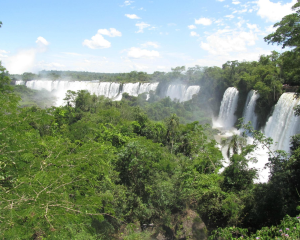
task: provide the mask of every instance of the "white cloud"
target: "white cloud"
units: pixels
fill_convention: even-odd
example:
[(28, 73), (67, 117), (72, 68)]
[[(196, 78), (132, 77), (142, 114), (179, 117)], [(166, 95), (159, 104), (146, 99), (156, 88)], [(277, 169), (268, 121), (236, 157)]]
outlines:
[(219, 26), (225, 25), (224, 24), (222, 19), (218, 19), (220, 20), (216, 20), (215, 23), (216, 24)]
[(196, 26), (194, 25), (189, 25), (188, 28), (191, 29), (196, 29)]
[(131, 5), (134, 1), (132, 1), (126, 0), (124, 3), (125, 6), (127, 6)]
[(97, 33), (96, 35), (91, 38), (91, 40), (85, 39), (83, 43), (83, 45), (84, 45), (92, 49), (98, 49), (107, 48), (111, 47), (111, 43), (105, 39), (104, 38), (103, 36)]
[(110, 30), (104, 29), (100, 29), (98, 30), (98, 34), (110, 36), (108, 37), (121, 37), (122, 35), (122, 33), (118, 31), (114, 28), (110, 28)]
[(256, 2), (259, 9), (258, 8), (257, 15), (259, 16), (267, 21), (272, 22), (276, 22), (281, 20), (284, 16), (292, 13), (291, 7), (296, 3), (297, 3), (297, 0), (293, 0), (289, 3), (283, 4), (280, 2), (274, 3), (269, 0), (259, 0)]
[(233, 15), (226, 15), (225, 17), (233, 19), (231, 18), (235, 18), (234, 17)]
[(259, 32), (259, 30), (256, 24), (251, 24), (247, 23), (247, 27), (250, 29), (256, 31), (254, 32)]
[(3, 50), (0, 49), (0, 58), (4, 58), (9, 57), (5, 54), (9, 53), (7, 51)]
[(201, 24), (207, 26), (212, 24), (212, 21), (210, 19), (206, 18), (201, 18), (197, 19), (199, 20), (195, 19), (195, 24)]
[(106, 35), (110, 37), (118, 37), (122, 36), (121, 32), (120, 32), (113, 28), (110, 28), (110, 30), (104, 29), (99, 29), (96, 35), (91, 38), (91, 40), (85, 39), (82, 44), (92, 49), (100, 49), (107, 48), (111, 47), (111, 43), (105, 39), (104, 38), (102, 35)]
[(240, 2), (238, 1), (233, 0), (232, 3), (233, 4), (238, 5), (236, 4), (240, 4)]
[(135, 14), (125, 14), (125, 16), (131, 19), (140, 19), (140, 17), (139, 17)]
[(130, 48), (127, 55), (128, 55), (128, 57), (137, 59), (142, 58), (156, 58), (160, 56), (159, 52), (154, 50), (149, 51), (151, 50), (142, 49), (133, 47), (131, 48)]
[(240, 21), (235, 24), (239, 27), (237, 28), (239, 28), (243, 27), (242, 26), (245, 22), (242, 18)]
[(226, 1), (224, 0), (216, 0), (220, 2)]
[(230, 54), (228, 53), (237, 52), (243, 52), (247, 51), (247, 46), (253, 46), (258, 38), (257, 37), (252, 31), (248, 32), (242, 31), (235, 31), (228, 29), (224, 30), (219, 30), (216, 32), (206, 37), (206, 42), (201, 42), (201, 48), (207, 51), (211, 54), (216, 55), (220, 55), (227, 56)]
[(199, 34), (195, 33), (197, 32), (191, 31), (190, 36), (194, 37), (195, 36), (199, 36)]
[(277, 27), (275, 28), (274, 29), (273, 25), (269, 25), (271, 26), (265, 28), (265, 29), (267, 33), (268, 34), (276, 31)]
[(135, 24), (135, 26), (136, 26), (140, 29), (135, 33), (143, 33), (143, 30), (146, 28), (150, 27), (152, 25), (142, 22), (140, 23)]
[(247, 12), (249, 10), (245, 9), (241, 9), (243, 10), (238, 10), (237, 13), (241, 14)]
[(37, 44), (41, 44), (46, 46), (49, 45), (49, 42), (44, 38), (40, 36), (40, 37), (37, 38), (36, 42)]
[(159, 45), (157, 43), (153, 42), (149, 42), (151, 41), (147, 42), (143, 44), (141, 44), (142, 47), (146, 47), (151, 46), (149, 47), (159, 48)]

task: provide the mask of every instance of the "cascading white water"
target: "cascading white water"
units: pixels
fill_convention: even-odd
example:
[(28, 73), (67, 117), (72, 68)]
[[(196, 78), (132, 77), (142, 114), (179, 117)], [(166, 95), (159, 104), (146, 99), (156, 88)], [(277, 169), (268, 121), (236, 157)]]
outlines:
[(285, 93), (281, 95), (281, 96), (278, 102), (275, 106), (274, 111), (272, 115), (268, 120), (265, 127), (264, 132), (267, 137), (271, 137), (273, 140), (273, 150), (284, 150), (288, 152), (290, 151), (290, 137), (296, 134), (300, 133), (300, 128), (299, 124), (300, 117), (294, 115), (294, 107), (300, 103), (299, 99), (294, 98), (294, 93)]
[(15, 85), (25, 85), (25, 82), (21, 80), (16, 80), (15, 83)]
[(220, 126), (225, 129), (229, 129), (233, 127), (237, 119), (234, 113), (235, 113), (237, 107), (238, 99), (238, 91), (237, 89), (233, 87), (228, 87), (223, 96), (219, 113), (219, 116), (217, 121)]
[(123, 89), (122, 93), (127, 93), (131, 96), (138, 96), (139, 86), (140, 88), (140, 83), (138, 82), (136, 83), (127, 83), (123, 84)]
[(200, 86), (188, 86), (181, 84), (171, 84), (170, 86), (169, 84), (166, 94), (166, 96), (170, 97), (172, 100), (177, 99), (181, 102), (190, 100), (194, 94), (198, 94), (198, 93), (200, 90)]
[[(151, 91), (156, 91), (157, 87), (159, 83), (158, 82), (156, 83), (144, 83), (140, 84), (140, 86), (138, 94), (147, 93), (149, 93)], [(149, 96), (151, 95), (147, 94), (146, 99), (147, 100), (151, 97)]]
[(158, 82), (156, 83), (141, 83), (140, 86), (138, 93), (138, 94), (147, 93), (151, 91), (152, 89), (152, 91), (156, 91), (156, 89), (159, 83)]
[(244, 109), (243, 114), (243, 119), (244, 117), (243, 124), (247, 124), (250, 120), (251, 122), (252, 126), (256, 131), (257, 127), (257, 117), (255, 113), (255, 108), (256, 102), (259, 97), (259, 95), (256, 91), (252, 90), (248, 93), (248, 94)]
[(200, 90), (200, 86), (189, 86), (184, 93), (183, 98), (181, 101), (187, 101), (193, 98), (191, 97), (196, 94), (198, 94), (198, 93)]
[[(137, 96), (142, 93), (147, 93), (151, 90), (155, 91), (159, 83), (127, 83), (123, 84), (123, 88), (120, 92), (120, 83), (110, 82), (88, 81), (62, 81), (40, 80), (34, 80), (26, 82), (26, 86), (31, 89), (40, 90), (44, 89), (48, 91), (53, 93), (57, 98), (56, 105), (61, 106), (64, 102), (63, 100), (68, 90), (74, 91), (83, 90), (87, 90), (92, 94), (101, 95), (117, 101), (122, 99), (122, 93), (127, 93), (132, 96)], [(16, 85), (24, 85), (25, 83), (24, 81), (16, 81)]]

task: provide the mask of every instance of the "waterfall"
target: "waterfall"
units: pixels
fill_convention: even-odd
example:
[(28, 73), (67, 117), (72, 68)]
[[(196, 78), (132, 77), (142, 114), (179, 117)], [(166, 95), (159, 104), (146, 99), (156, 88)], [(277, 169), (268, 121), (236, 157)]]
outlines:
[(256, 131), (257, 127), (257, 117), (255, 113), (255, 108), (256, 102), (259, 97), (259, 95), (256, 91), (252, 90), (248, 93), (243, 113), (243, 119), (244, 117), (243, 124), (247, 124), (250, 120), (251, 122), (252, 126)]
[(158, 82), (156, 83), (143, 83), (141, 84), (139, 89), (138, 94), (147, 93), (149, 93), (151, 91), (156, 91), (156, 89), (159, 83)]
[(288, 152), (290, 151), (290, 137), (296, 134), (300, 133), (299, 122), (300, 117), (294, 115), (294, 107), (300, 103), (299, 99), (294, 99), (294, 93), (285, 93), (281, 95), (281, 96), (278, 102), (275, 106), (274, 111), (272, 115), (268, 120), (265, 127), (264, 132), (267, 137), (271, 137), (273, 140), (273, 150), (284, 150)]
[(25, 85), (25, 82), (21, 80), (16, 80), (15, 83), (15, 85)]
[(170, 97), (172, 100), (177, 99), (181, 102), (190, 100), (194, 94), (197, 94), (200, 90), (200, 86), (191, 86), (187, 87), (186, 85), (180, 84), (171, 84), (170, 86), (169, 84), (166, 94), (166, 96)]
[(199, 94), (198, 93), (200, 90), (200, 86), (189, 86), (185, 92), (184, 92), (182, 101), (187, 101), (191, 99), (193, 98), (191, 97), (195, 94)]
[[(52, 92), (57, 99), (56, 105), (61, 106), (64, 102), (63, 100), (68, 90), (75, 91), (82, 90), (86, 90), (93, 94), (100, 96), (101, 95), (116, 101), (122, 100), (122, 93), (127, 93), (131, 96), (137, 96), (143, 93), (147, 93), (151, 90), (155, 91), (158, 85), (158, 82), (154, 83), (127, 83), (123, 84), (122, 92), (120, 89), (121, 83), (111, 82), (100, 82), (96, 80), (92, 81), (63, 81), (55, 80), (57, 81), (45, 80), (32, 80), (26, 82), (26, 87), (36, 90), (40, 90), (44, 89), (50, 92)], [(24, 85), (25, 83), (24, 81), (16, 81), (16, 85)]]
[(223, 96), (219, 113), (219, 116), (217, 121), (221, 127), (226, 128), (224, 129), (229, 129), (233, 127), (237, 119), (235, 115), (233, 114), (235, 113), (238, 101), (238, 91), (237, 89), (233, 87), (228, 87)]
[(136, 83), (126, 83), (123, 85), (123, 89), (122, 93), (127, 93), (131, 96), (138, 96), (138, 92), (140, 87), (140, 83), (138, 82)]

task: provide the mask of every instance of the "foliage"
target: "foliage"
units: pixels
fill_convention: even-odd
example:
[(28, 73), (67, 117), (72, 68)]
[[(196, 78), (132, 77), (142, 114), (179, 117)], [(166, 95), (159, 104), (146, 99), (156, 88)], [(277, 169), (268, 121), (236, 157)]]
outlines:
[(268, 240), (279, 239), (277, 240), (288, 239), (300, 239), (300, 216), (295, 217), (291, 217), (288, 215), (286, 215), (278, 226), (265, 227), (259, 230), (253, 234), (248, 234), (246, 229), (236, 227), (220, 228), (216, 230), (212, 234), (209, 239), (213, 240), (214, 239), (246, 239), (250, 240), (255, 239)]
[[(298, 211), (300, 186), (300, 138), (298, 134), (291, 139), (291, 154), (271, 150), (272, 139), (267, 138), (260, 132), (247, 125), (241, 128), (254, 139), (253, 145), (246, 145), (244, 138), (234, 136), (227, 141), (229, 164), (220, 174), (223, 158), (213, 135), (217, 133), (209, 126), (211, 113), (218, 113), (222, 96), (227, 87), (237, 87), (240, 93), (239, 104), (236, 115), (241, 116), (248, 92), (253, 89), (260, 94), (255, 111), (259, 117), (260, 127), (264, 124), (268, 115), (284, 90), (283, 85), (300, 85), (298, 40), (299, 2), (293, 7), (296, 12), (283, 18), (276, 31), (264, 39), (270, 43), (277, 43), (296, 48), (281, 54), (274, 51), (269, 56), (261, 55), (258, 61), (248, 62), (228, 61), (221, 67), (203, 67), (197, 66), (187, 69), (183, 66), (172, 68), (170, 73), (158, 72), (151, 74), (136, 72), (112, 74), (64, 71), (42, 71), (37, 75), (29, 73), (14, 77), (28, 81), (37, 78), (110, 81), (124, 82), (160, 82), (156, 93), (151, 92), (148, 102), (145, 94), (135, 97), (124, 94), (121, 102), (115, 102), (102, 96), (91, 95), (87, 90), (67, 91), (65, 106), (51, 108), (51, 96), (43, 92), (30, 90), (23, 86), (10, 86), (9, 74), (0, 62), (0, 235), (4, 239), (150, 239), (150, 232), (137, 230), (144, 224), (153, 223), (165, 232), (171, 232), (170, 236), (178, 236), (174, 219), (187, 209), (191, 209), (201, 216), (211, 234), (210, 239), (298, 239), (300, 230)], [(267, 166), (270, 170), (269, 183), (254, 184), (257, 170), (249, 167), (249, 153), (257, 148), (259, 143), (270, 152)], [(167, 85), (176, 81), (188, 85), (199, 84), (202, 90), (189, 101), (182, 103), (164, 97)], [(43, 106), (39, 103), (41, 95)]]
[(269, 43), (274, 43), (281, 44), (283, 48), (288, 47), (295, 47), (299, 46), (300, 41), (298, 31), (299, 33), (299, 23), (300, 3), (298, 0), (297, 2), (292, 8), (296, 13), (289, 14), (282, 18), (283, 19), (279, 22), (274, 24), (274, 27), (277, 28), (275, 32), (271, 34), (270, 34), (263, 39)]

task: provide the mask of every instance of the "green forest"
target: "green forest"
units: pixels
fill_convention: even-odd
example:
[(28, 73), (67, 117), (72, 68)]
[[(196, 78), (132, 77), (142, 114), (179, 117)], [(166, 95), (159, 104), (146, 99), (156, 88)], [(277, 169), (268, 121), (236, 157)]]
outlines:
[[(300, 2), (294, 4), (295, 13), (287, 16), (275, 25), (277, 31), (265, 37), (267, 43), (280, 45), (291, 49), (280, 54), (274, 51), (269, 56), (261, 55), (258, 61), (248, 62), (228, 61), (221, 67), (174, 67), (169, 73), (159, 72), (150, 73), (136, 72), (113, 74), (61, 71), (42, 71), (38, 74), (26, 73), (19, 75), (10, 75), (0, 62), (0, 238), (5, 239), (122, 239), (127, 240), (150, 239), (300, 239), (300, 134), (291, 138), (291, 154), (281, 151), (271, 152), (270, 147), (273, 141), (249, 125), (235, 124), (247, 130), (255, 140), (252, 145), (245, 144), (245, 137), (235, 135), (226, 141), (233, 153), (229, 156), (230, 163), (223, 171), (223, 157), (214, 135), (219, 131), (211, 128), (211, 115), (218, 113), (224, 91), (229, 87), (235, 86), (241, 94), (236, 115), (241, 118), (248, 91), (254, 89), (260, 94), (255, 110), (258, 116), (259, 124), (263, 126), (281, 94), (288, 91), (295, 92), (300, 84), (300, 41), (299, 36)], [(124, 93), (121, 101), (113, 101), (102, 96), (91, 95), (87, 90), (69, 91), (65, 97), (66, 105), (58, 107), (53, 106), (55, 100), (49, 92), (32, 90), (20, 85), (15, 87), (12, 83), (18, 79), (26, 81), (39, 78), (79, 80), (83, 81), (94, 80), (124, 82), (159, 82), (157, 93), (151, 92), (148, 102), (145, 94), (134, 97)], [(173, 101), (162, 94), (169, 83), (174, 81), (191, 85), (200, 85), (205, 91), (186, 102)], [(259, 143), (270, 150), (267, 167), (270, 171), (269, 181), (265, 183), (254, 183), (258, 176), (256, 168), (249, 168), (249, 163), (258, 160), (247, 157), (257, 149)], [(300, 108), (294, 113), (300, 115)]]

